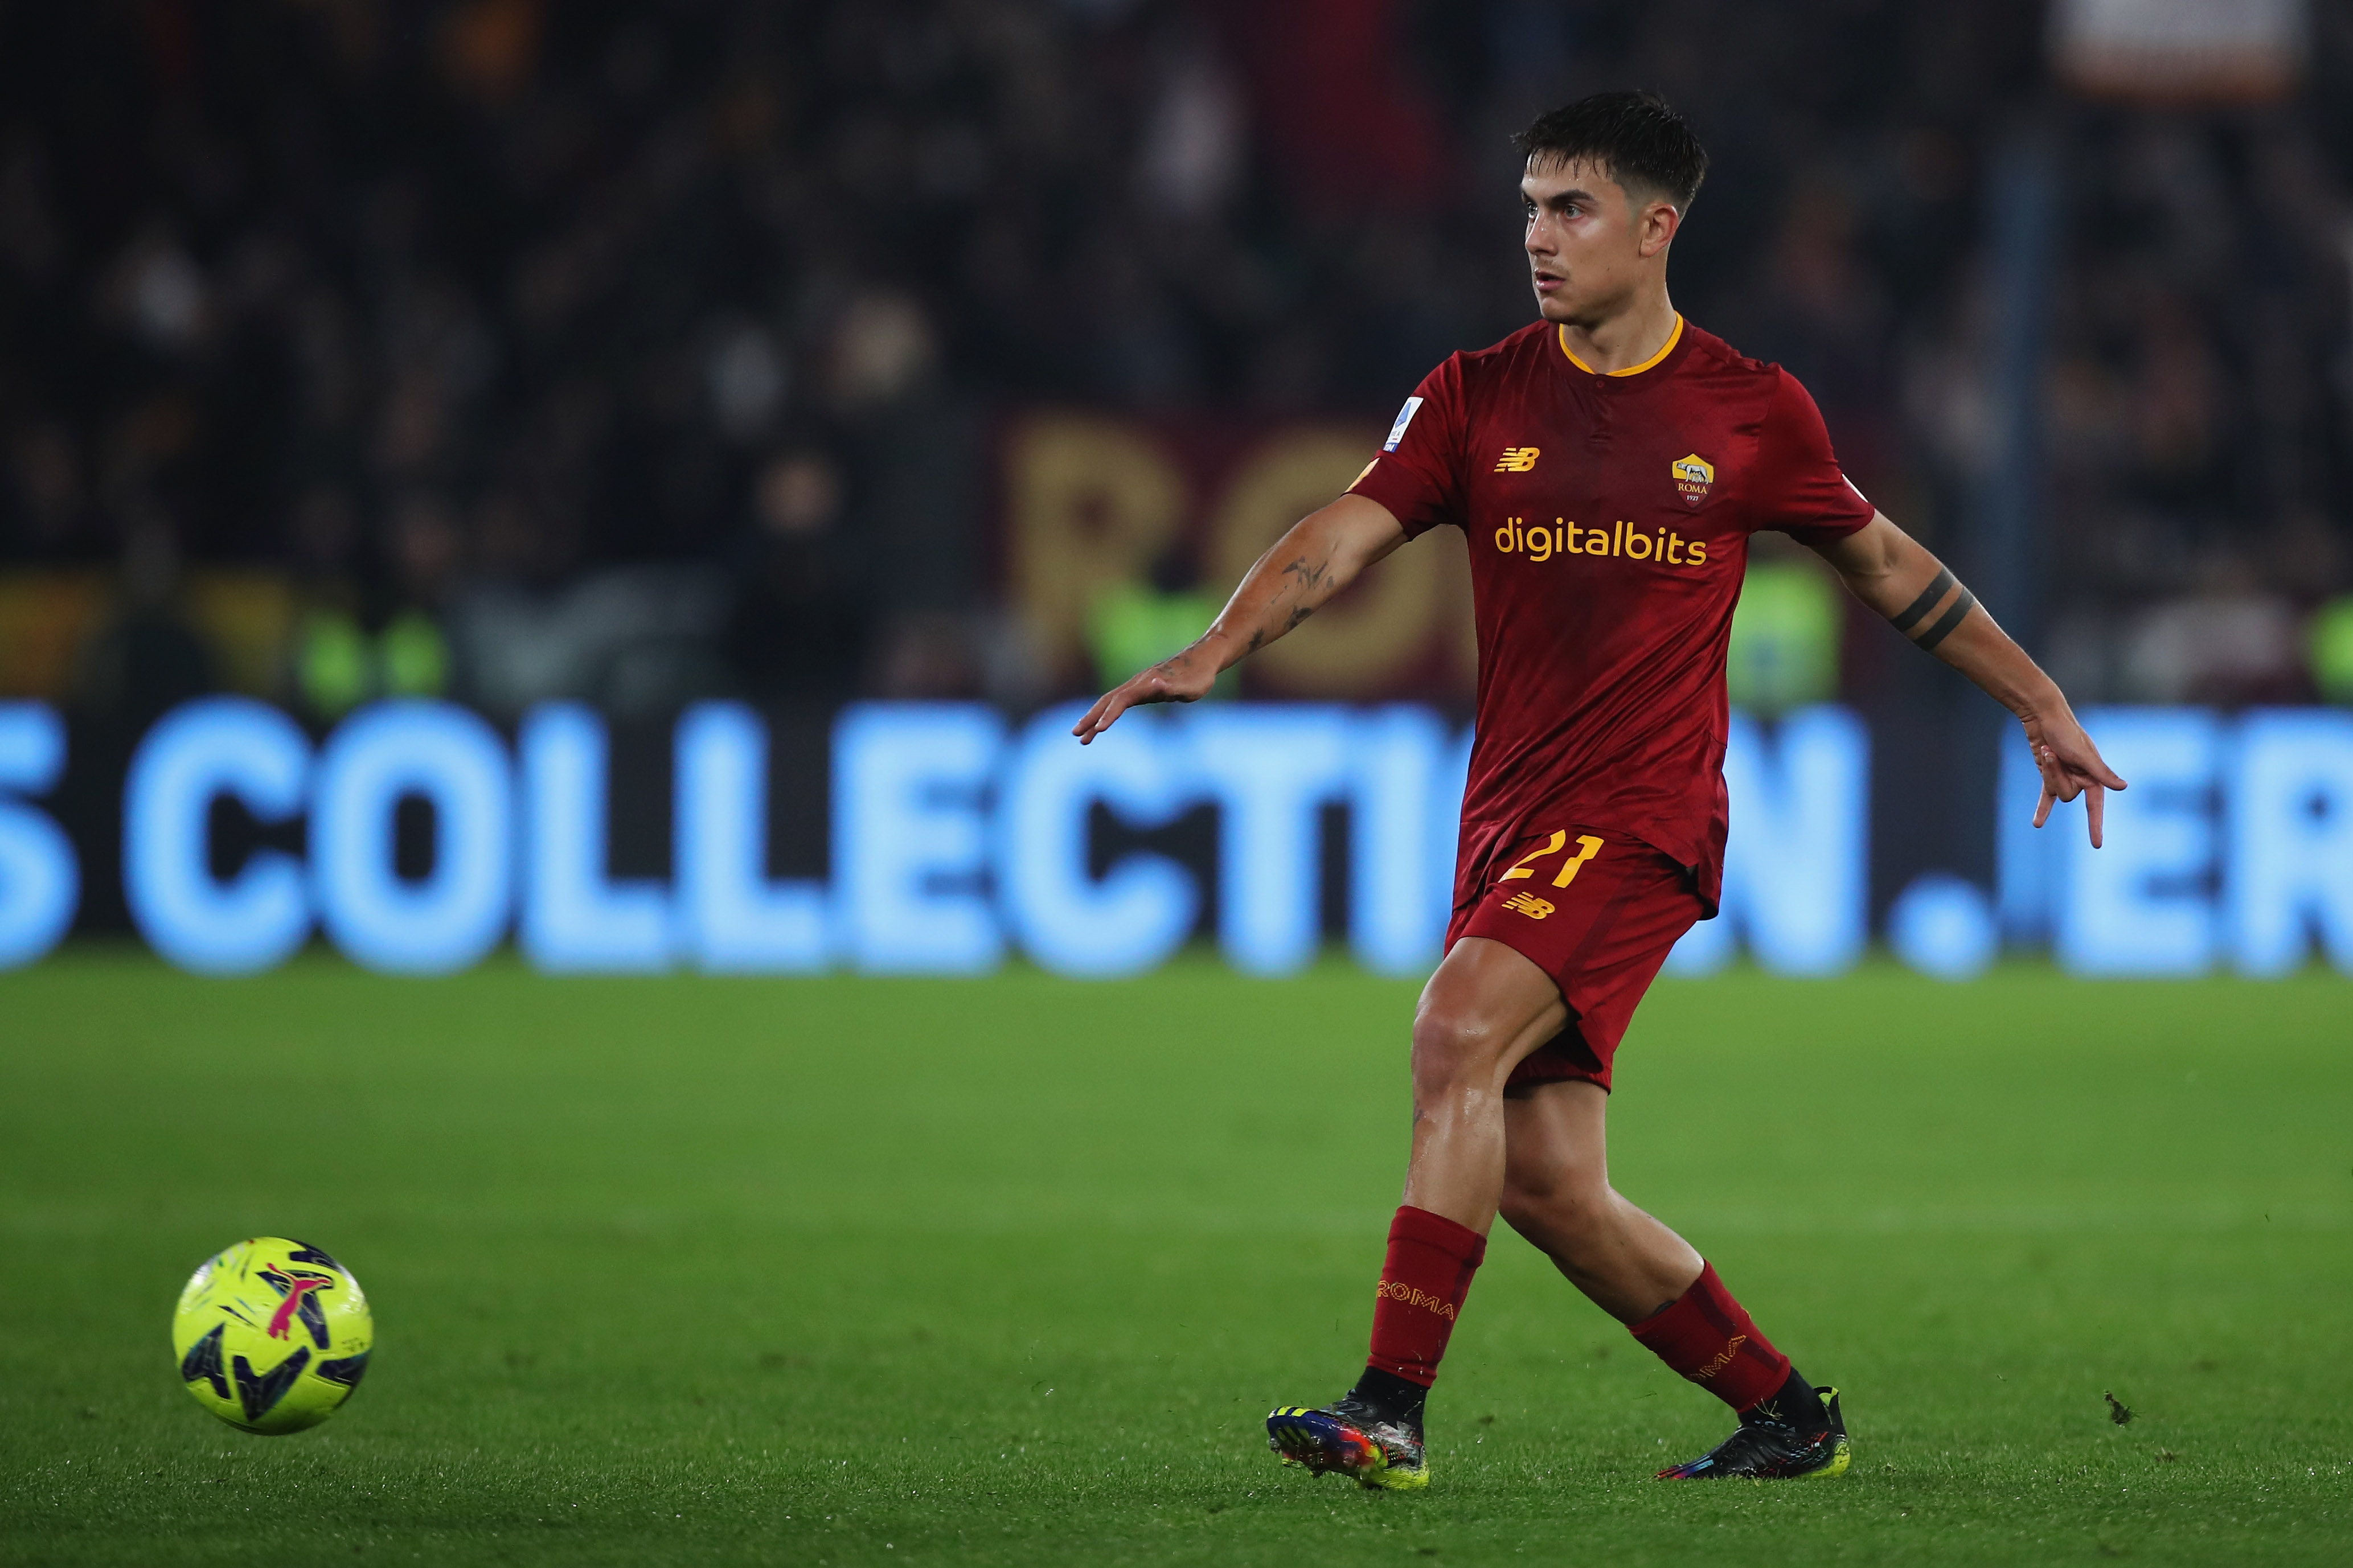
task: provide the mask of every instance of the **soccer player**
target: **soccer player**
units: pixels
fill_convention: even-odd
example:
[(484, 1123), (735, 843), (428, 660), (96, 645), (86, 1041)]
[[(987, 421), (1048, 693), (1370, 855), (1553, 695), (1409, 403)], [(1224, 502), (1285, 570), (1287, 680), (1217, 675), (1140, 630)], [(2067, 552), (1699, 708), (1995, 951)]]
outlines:
[(1716, 910), (1727, 824), (1725, 650), (1752, 531), (1778, 529), (1818, 552), (1858, 598), (2017, 714), (2043, 778), (2037, 826), (2056, 802), (2086, 795), (2091, 843), (2102, 841), (2102, 790), (2126, 787), (2102, 760), (2058, 689), (1933, 555), (1878, 512), (1841, 473), (1816, 405), (1796, 380), (1685, 321), (1669, 302), (1667, 256), (1705, 173), (1706, 155), (1683, 118), (1654, 94), (1613, 91), (1545, 114), (1522, 133), (1525, 247), (1541, 320), (1482, 352), (1455, 354), (1425, 377), (1349, 491), (1296, 524), (1252, 569), (1199, 641), (1102, 697), (1074, 731), (1088, 742), (1136, 703), (1198, 700), (1219, 672), (1296, 626), (1371, 564), (1441, 523), (1468, 533), (1480, 653), (1476, 718), (1447, 952), (1422, 993), (1412, 1029), (1412, 1148), (1376, 1299), (1368, 1363), (1347, 1395), (1322, 1408), (1281, 1406), (1267, 1418), (1271, 1446), (1287, 1461), (1389, 1489), (1428, 1485), (1423, 1405), (1498, 1213), (1667, 1365), (1725, 1402), (1740, 1424), (1722, 1445), (1662, 1477), (1767, 1479), (1843, 1473), (1850, 1453), (1837, 1394), (1799, 1374), (1691, 1244), (1611, 1188), (1604, 1131), (1614, 1055), (1630, 1016), (1680, 935)]

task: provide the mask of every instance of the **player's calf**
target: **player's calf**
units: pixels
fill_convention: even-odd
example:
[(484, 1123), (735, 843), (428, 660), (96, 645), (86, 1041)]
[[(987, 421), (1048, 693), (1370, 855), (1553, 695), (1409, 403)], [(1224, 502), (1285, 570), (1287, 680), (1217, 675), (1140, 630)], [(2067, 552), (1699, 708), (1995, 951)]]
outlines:
[(1683, 1295), (1703, 1270), (1703, 1258), (1681, 1237), (1617, 1193), (1609, 1183), (1606, 1153), (1607, 1091), (1592, 1081), (1558, 1080), (1534, 1084), (1506, 1103), (1507, 1149), (1500, 1215), (1550, 1259), (1582, 1293), (1623, 1323), (1635, 1323)]

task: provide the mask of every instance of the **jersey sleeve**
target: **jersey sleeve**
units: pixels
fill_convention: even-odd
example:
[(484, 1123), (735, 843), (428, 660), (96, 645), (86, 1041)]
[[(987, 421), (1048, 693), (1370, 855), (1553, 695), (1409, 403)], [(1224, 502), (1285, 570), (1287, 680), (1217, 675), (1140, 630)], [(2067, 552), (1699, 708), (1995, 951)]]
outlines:
[(1452, 355), (1425, 377), (1401, 409), (1380, 450), (1348, 489), (1380, 503), (1398, 520), (1409, 540), (1441, 523), (1462, 523), (1461, 450), (1464, 412), (1460, 354)]
[(1778, 530), (1804, 543), (1823, 544), (1855, 531), (1871, 522), (1875, 510), (1840, 469), (1820, 409), (1803, 385), (1785, 371), (1777, 371), (1778, 384), (1760, 431), (1752, 527), (1757, 530)]

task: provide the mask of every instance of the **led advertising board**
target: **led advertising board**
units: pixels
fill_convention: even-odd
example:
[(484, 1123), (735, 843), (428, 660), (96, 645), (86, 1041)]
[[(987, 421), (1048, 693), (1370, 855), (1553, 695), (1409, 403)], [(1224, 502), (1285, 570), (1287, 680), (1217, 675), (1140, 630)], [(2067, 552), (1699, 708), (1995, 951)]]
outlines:
[[(1425, 707), (1222, 704), (1133, 712), (1092, 747), (1071, 742), (1074, 704), (1014, 721), (986, 705), (872, 703), (844, 709), (831, 730), (828, 878), (779, 879), (769, 872), (770, 735), (759, 713), (728, 701), (688, 708), (670, 732), (668, 876), (618, 876), (610, 858), (612, 737), (596, 711), (565, 702), (532, 709), (509, 737), (470, 710), (430, 700), (378, 702), (315, 740), (283, 712), (244, 698), (209, 698), (170, 712), (140, 740), (121, 787), (121, 879), (132, 922), (157, 953), (195, 973), (251, 974), (282, 963), (316, 936), (374, 971), (435, 975), (474, 965), (507, 940), (548, 973), (654, 972), (979, 974), (1018, 954), (1051, 972), (1082, 978), (1134, 974), (1166, 961), (1207, 922), (1226, 962), (1251, 975), (1295, 973), (1321, 952), (1329, 889), (1343, 887), (1348, 951), (1370, 972), (1413, 975), (1437, 962), (1449, 910), (1468, 732)], [(1978, 971), (2004, 946), (2048, 945), (2064, 968), (2084, 975), (2281, 974), (2321, 956), (2353, 972), (2353, 715), (2325, 710), (2258, 710), (2232, 720), (2196, 709), (2109, 709), (2086, 718), (2104, 752), (2134, 786), (2108, 799), (2105, 848), (2088, 847), (2077, 804), (2032, 830), (2036, 777), (2019, 742), (2002, 766), (1997, 886), (1932, 872), (1903, 889), (1880, 934), (1915, 968), (1956, 978)], [(1669, 973), (1704, 974), (1744, 952), (1775, 973), (1829, 976), (1852, 968), (1869, 948), (1870, 736), (1852, 711), (1825, 705), (1766, 726), (1736, 714), (1725, 767), (1733, 810), (1722, 912), (1678, 945)], [(65, 938), (85, 889), (74, 847), (41, 801), (65, 773), (68, 728), (50, 708), (0, 703), (0, 965), (33, 963)], [(264, 845), (224, 856), (216, 810), (226, 797), (259, 826), (301, 824), (301, 851)], [(1150, 847), (1151, 832), (1209, 806), (1216, 848), (1205, 865)], [(401, 867), (397, 822), (421, 802), (430, 816), (427, 864)]]

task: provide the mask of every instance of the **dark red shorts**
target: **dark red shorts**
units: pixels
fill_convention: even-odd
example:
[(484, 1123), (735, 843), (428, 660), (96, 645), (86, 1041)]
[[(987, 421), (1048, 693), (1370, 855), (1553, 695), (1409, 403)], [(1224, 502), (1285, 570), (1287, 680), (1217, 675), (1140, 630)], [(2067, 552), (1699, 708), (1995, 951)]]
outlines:
[(1507, 1081), (1506, 1094), (1553, 1080), (1585, 1080), (1609, 1089), (1615, 1052), (1634, 1011), (1676, 942), (1706, 911), (1684, 868), (1663, 853), (1622, 834), (1573, 825), (1507, 844), (1465, 872), (1446, 945), (1471, 935), (1501, 942), (1527, 957), (1556, 982), (1570, 1012), (1568, 1026), (1519, 1063)]

